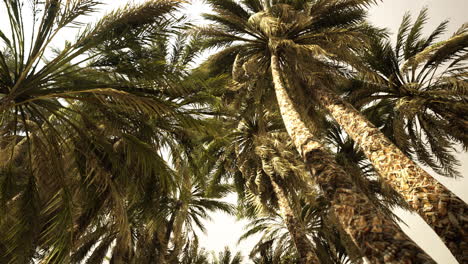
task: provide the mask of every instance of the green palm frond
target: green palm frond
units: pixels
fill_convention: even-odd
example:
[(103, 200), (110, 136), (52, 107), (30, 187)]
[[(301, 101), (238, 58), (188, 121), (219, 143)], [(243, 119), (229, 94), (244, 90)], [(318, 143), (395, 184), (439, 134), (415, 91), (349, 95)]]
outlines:
[(465, 24), (447, 40), (437, 41), (445, 31), (447, 27), (447, 21), (442, 22), (427, 37), (423, 37), (422, 30), (428, 19), (427, 14), (427, 9), (423, 9), (413, 23), (409, 14), (404, 15), (399, 31), (394, 49), (387, 39), (376, 38), (370, 48), (361, 55), (367, 65), (378, 73), (378, 81), (363, 76), (348, 86), (349, 99), (359, 108), (365, 112), (371, 113), (373, 122), (406, 153), (416, 158), (422, 163), (430, 167), (439, 174), (451, 177), (459, 176), (457, 169), (458, 162), (454, 156), (454, 148), (456, 144), (460, 144), (466, 149), (467, 139), (461, 131), (466, 130), (467, 101), (465, 87), (467, 82), (466, 75), (466, 55), (468, 44)]
[(225, 247), (224, 251), (218, 253), (218, 256), (214, 256), (214, 262), (213, 260), (212, 264), (241, 264), (243, 260), (243, 258), (239, 252), (238, 252), (234, 255), (232, 254), (230, 249), (227, 247)]

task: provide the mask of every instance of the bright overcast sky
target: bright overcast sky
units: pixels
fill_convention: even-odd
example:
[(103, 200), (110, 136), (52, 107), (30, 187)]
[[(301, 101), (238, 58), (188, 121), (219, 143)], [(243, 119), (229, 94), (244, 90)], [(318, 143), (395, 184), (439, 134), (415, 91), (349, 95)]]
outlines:
[[(464, 0), (387, 0), (377, 6), (370, 9), (369, 19), (376, 25), (388, 28), (394, 33), (397, 29), (405, 12), (410, 11), (415, 17), (424, 6), (429, 7), (429, 22), (426, 29), (432, 30), (437, 24), (446, 19), (450, 19), (449, 32), (453, 32), (461, 25), (467, 22), (466, 10), (468, 10), (468, 1)], [(243, 232), (243, 222), (236, 222), (236, 218), (220, 213), (214, 213), (212, 222), (207, 222), (208, 234), (200, 236), (200, 244), (208, 250), (221, 251), (225, 246), (229, 246), (233, 251), (240, 250), (244, 256), (248, 256), (249, 250), (256, 241), (252, 239), (237, 246), (237, 240)], [(432, 230), (422, 221), (420, 217), (403, 212), (398, 212), (401, 218), (405, 220), (409, 227), (403, 226), (405, 231), (440, 264), (457, 264), (455, 260)], [(468, 202), (468, 153), (460, 153), (459, 158), (463, 165), (461, 169), (465, 178), (457, 180), (440, 177), (436, 177), (464, 200)], [(199, 14), (209, 12), (209, 8), (199, 0), (193, 0), (191, 5), (186, 10), (188, 16), (196, 22), (202, 22)], [(108, 5), (103, 6), (103, 10), (110, 10), (129, 2), (128, 0), (107, 0)], [(70, 30), (61, 36), (56, 45), (59, 46), (65, 39), (74, 40), (74, 31)], [(7, 21), (4, 10), (0, 10), (0, 23), (4, 25)], [(231, 195), (228, 200), (235, 202), (235, 195)], [(94, 17), (88, 21), (96, 21)], [(142, 2), (138, 0), (133, 2)]]

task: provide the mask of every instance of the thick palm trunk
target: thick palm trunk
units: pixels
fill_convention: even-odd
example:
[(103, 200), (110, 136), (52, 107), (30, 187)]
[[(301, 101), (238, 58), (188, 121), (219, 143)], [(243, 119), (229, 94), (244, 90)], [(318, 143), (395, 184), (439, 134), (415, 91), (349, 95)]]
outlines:
[(350, 137), (356, 141), (379, 174), (397, 191), (401, 194), (409, 204), (434, 230), (441, 238), (452, 253), (460, 263), (468, 263), (468, 221), (468, 207), (466, 203), (441, 184), (409, 158), (378, 129), (356, 110), (353, 106), (346, 102), (333, 92), (323, 87), (316, 87), (317, 98)]
[(332, 209), (340, 224), (367, 258), (373, 263), (435, 263), (423, 250), (401, 231), (399, 227), (386, 216), (377, 211), (366, 196), (357, 191), (350, 177), (336, 162), (331, 154), (326, 150), (305, 125), (296, 109), (283, 84), (278, 57), (273, 54), (271, 58), (271, 68), (275, 90), (282, 117), (287, 130), (297, 149), (301, 154), (320, 188), (328, 199)]
[(278, 200), (278, 204), (280, 209), (280, 214), (285, 222), (289, 232), (293, 240), (300, 257), (299, 264), (307, 264), (312, 263), (316, 264), (320, 263), (318, 258), (314, 251), (311, 243), (306, 236), (306, 231), (303, 223), (298, 220), (291, 207), (288, 199), (284, 190), (277, 182), (273, 174), (267, 173), (270, 178), (273, 189)]

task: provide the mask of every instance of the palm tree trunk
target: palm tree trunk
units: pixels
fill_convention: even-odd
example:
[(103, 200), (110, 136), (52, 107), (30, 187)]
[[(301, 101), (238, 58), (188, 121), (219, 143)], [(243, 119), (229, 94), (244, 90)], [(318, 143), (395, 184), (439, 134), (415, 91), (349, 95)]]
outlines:
[(400, 228), (386, 216), (376, 210), (366, 196), (357, 191), (350, 177), (336, 162), (333, 157), (307, 128), (296, 109), (283, 84), (278, 56), (273, 53), (271, 57), (271, 68), (276, 95), (283, 120), (287, 130), (300, 154), (304, 159), (306, 164), (310, 169), (311, 174), (315, 177), (317, 183), (330, 203), (333, 211), (343, 229), (347, 232), (366, 257), (373, 263), (435, 263), (421, 248), (402, 232)]
[(391, 186), (402, 195), (409, 204), (433, 229), (441, 238), (452, 253), (460, 263), (468, 263), (468, 220), (468, 205), (430, 175), (409, 158), (378, 129), (350, 104), (346, 102), (336, 94), (324, 87), (317, 87), (315, 90), (319, 101), (329, 112), (332, 116), (347, 133), (361, 148), (376, 170), (387, 182)]
[[(164, 235), (164, 236), (161, 242), (158, 240), (160, 247), (160, 252), (161, 252), (159, 261), (162, 263), (166, 263), (166, 257), (169, 256), (168, 251), (169, 243), (172, 232), (173, 234), (175, 220), (179, 212), (180, 208), (182, 205), (181, 201), (177, 201), (177, 202), (172, 213), (170, 218), (166, 225), (166, 229)], [(158, 239), (158, 233), (157, 235), (156, 233), (154, 239)]]
[(161, 235), (157, 229), (156, 231), (155, 231), (151, 234), (150, 253), (149, 255), (148, 253), (148, 263), (156, 263), (167, 264), (166, 258), (165, 254), (167, 250), (163, 249), (167, 246), (164, 245), (165, 241), (161, 241), (164, 240), (162, 233)]
[(280, 214), (285, 222), (289, 232), (293, 240), (300, 257), (299, 264), (307, 264), (312, 263), (316, 264), (321, 263), (318, 258), (314, 251), (311, 243), (306, 236), (306, 231), (304, 225), (298, 220), (291, 207), (288, 199), (284, 190), (278, 183), (275, 178), (275, 176), (270, 173), (267, 173), (270, 179), (273, 189), (278, 200), (278, 205), (280, 209)]
[(172, 261), (170, 262), (176, 263), (177, 262), (184, 243), (183, 226), (188, 213), (188, 205), (184, 201), (177, 216), (175, 220), (173, 232), (173, 249), (171, 254), (168, 258)]

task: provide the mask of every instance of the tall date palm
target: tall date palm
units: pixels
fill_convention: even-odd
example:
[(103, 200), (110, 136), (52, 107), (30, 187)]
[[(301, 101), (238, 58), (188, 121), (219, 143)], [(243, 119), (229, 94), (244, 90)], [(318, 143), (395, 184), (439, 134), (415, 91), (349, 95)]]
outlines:
[[(337, 46), (332, 50), (338, 57), (349, 60), (352, 56), (344, 46), (335, 44), (349, 42), (356, 45), (362, 45), (361, 41), (355, 41), (356, 37), (362, 34), (369, 27), (359, 27), (357, 23), (366, 16), (363, 7), (372, 1), (265, 1), (265, 5), (259, 1), (241, 1), (242, 5), (232, 1), (209, 0), (216, 13), (205, 15), (206, 18), (215, 22), (215, 26), (201, 29), (201, 33), (209, 37), (207, 47), (227, 47), (211, 58), (219, 65), (231, 63), (234, 80), (247, 86), (254, 84), (254, 78), (268, 78), (267, 72), (273, 76), (274, 91), (281, 115), (287, 130), (298, 151), (302, 156), (325, 196), (331, 203), (332, 209), (343, 228), (371, 261), (377, 263), (387, 262), (395, 259), (399, 261), (411, 261), (415, 263), (431, 262), (430, 258), (395, 225), (390, 219), (374, 210), (366, 196), (357, 192), (348, 174), (336, 163), (331, 154), (321, 143), (317, 136), (313, 134), (304, 121), (286, 86), (287, 77), (283, 73), (287, 67), (294, 67), (294, 63), (287, 65), (287, 57), (299, 63), (301, 54), (315, 54), (323, 56), (329, 55), (321, 46), (326, 43), (328, 47)], [(326, 62), (314, 56), (306, 56), (309, 63), (317, 67), (316, 76), (334, 69)], [(372, 228), (363, 230), (364, 225)]]
[(452, 153), (455, 144), (461, 144), (466, 150), (467, 142), (466, 136), (468, 108), (466, 59), (468, 48), (468, 26), (464, 25), (446, 40), (435, 42), (445, 31), (448, 22), (443, 22), (425, 38), (421, 32), (427, 20), (427, 9), (423, 9), (413, 24), (408, 14), (403, 18), (394, 48), (388, 40), (375, 39), (370, 47), (361, 54), (367, 65), (379, 75), (375, 81), (363, 78), (350, 86), (349, 97), (356, 106), (373, 116), (375, 123), (393, 142), (385, 138), (372, 124), (360, 117), (356, 111), (340, 99), (330, 101), (329, 108), (331, 112), (340, 122), (349, 134), (358, 142), (377, 170), (395, 190), (402, 194), (411, 207), (434, 229), (457, 259), (463, 263), (467, 261), (468, 247), (468, 237), (466, 233), (468, 226), (467, 216), (468, 210), (466, 203), (420, 168), (399, 150), (395, 145), (408, 154), (417, 157), (419, 161), (445, 176), (458, 176), (455, 167), (457, 162)]

